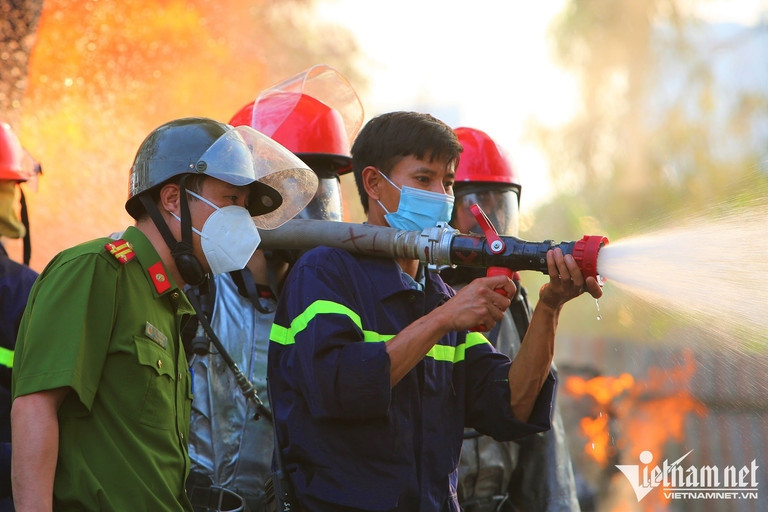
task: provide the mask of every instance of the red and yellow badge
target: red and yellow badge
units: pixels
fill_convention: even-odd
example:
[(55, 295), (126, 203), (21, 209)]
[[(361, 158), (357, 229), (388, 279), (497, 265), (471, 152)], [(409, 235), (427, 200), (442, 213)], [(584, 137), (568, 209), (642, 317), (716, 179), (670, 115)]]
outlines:
[(161, 261), (158, 261), (147, 269), (147, 271), (153, 283), (158, 294), (161, 294), (170, 289), (171, 285), (170, 280), (166, 273), (163, 265)]
[(136, 255), (130, 243), (122, 239), (119, 239), (112, 242), (108, 242), (104, 247), (123, 265), (133, 259)]

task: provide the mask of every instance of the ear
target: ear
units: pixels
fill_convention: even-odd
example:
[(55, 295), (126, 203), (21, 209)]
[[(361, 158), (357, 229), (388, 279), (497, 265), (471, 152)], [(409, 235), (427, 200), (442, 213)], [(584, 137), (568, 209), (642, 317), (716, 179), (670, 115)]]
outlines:
[(178, 184), (174, 183), (169, 183), (162, 187), (160, 191), (160, 209), (166, 211), (179, 215), (180, 207), (180, 189)]
[(372, 166), (368, 166), (363, 169), (362, 174), (362, 181), (364, 188), (370, 199), (375, 200), (380, 200), (380, 194), (379, 189), (383, 180), (377, 168)]

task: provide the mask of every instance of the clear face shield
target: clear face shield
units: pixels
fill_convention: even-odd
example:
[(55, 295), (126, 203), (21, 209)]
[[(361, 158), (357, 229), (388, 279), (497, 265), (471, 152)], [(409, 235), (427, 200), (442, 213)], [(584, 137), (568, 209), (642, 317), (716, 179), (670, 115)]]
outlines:
[[(252, 126), (271, 136), (278, 130), (292, 113), (304, 96), (310, 97), (334, 110), (341, 118), (340, 126), (344, 128), (347, 141), (350, 146), (363, 123), (364, 115), (362, 104), (356, 92), (347, 79), (333, 67), (323, 64), (313, 66), (304, 71), (286, 79), (264, 91), (256, 99), (251, 121)], [(300, 152), (306, 150), (291, 148)]]
[(343, 212), (339, 178), (334, 174), (327, 176), (320, 176), (316, 194), (305, 208), (297, 214), (296, 218), (313, 220), (342, 221)]
[(224, 134), (209, 147), (196, 163), (196, 171), (236, 186), (250, 186), (251, 192), (248, 203), (248, 209), (252, 216), (256, 226), (263, 229), (274, 229), (292, 218), (308, 204), (315, 194), (318, 186), (318, 179), (314, 172), (300, 159), (281, 145), (257, 131), (247, 126), (238, 126)]
[(519, 224), (519, 188), (512, 186), (503, 187), (497, 184), (492, 185), (463, 185), (455, 191), (454, 216), (451, 225), (463, 233), (469, 233), (479, 235), (483, 235), (470, 209), (473, 204), (478, 204), (501, 236), (518, 236)]

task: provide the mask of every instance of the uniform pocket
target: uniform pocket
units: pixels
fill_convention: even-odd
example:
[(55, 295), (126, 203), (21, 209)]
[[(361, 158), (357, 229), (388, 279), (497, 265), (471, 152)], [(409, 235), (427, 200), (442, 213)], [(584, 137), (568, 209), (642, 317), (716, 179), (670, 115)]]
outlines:
[(144, 398), (139, 418), (140, 422), (151, 427), (167, 429), (175, 428), (175, 395), (176, 389), (173, 357), (164, 349), (151, 340), (141, 336), (135, 336), (134, 340), (136, 347), (137, 361), (141, 368), (144, 379)]

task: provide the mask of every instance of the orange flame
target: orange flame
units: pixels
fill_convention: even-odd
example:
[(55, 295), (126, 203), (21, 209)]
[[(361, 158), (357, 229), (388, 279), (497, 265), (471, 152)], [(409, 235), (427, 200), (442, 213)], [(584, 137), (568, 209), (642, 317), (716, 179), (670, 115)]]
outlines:
[(590, 395), (599, 405), (607, 405), (615, 398), (625, 391), (632, 388), (634, 384), (634, 377), (626, 372), (617, 377), (599, 376), (587, 380), (583, 378), (575, 376), (571, 376), (566, 380), (565, 387), (566, 391), (575, 396)]
[[(631, 375), (624, 373), (617, 377), (600, 376), (589, 379), (574, 376), (566, 378), (565, 391), (575, 397), (588, 396), (593, 399), (599, 411), (596, 417), (587, 416), (580, 420), (581, 430), (587, 440), (584, 449), (585, 453), (603, 467), (608, 465), (611, 457), (616, 456), (631, 463), (638, 460), (641, 452), (647, 450), (653, 453), (663, 453), (665, 444), (671, 439), (682, 442), (686, 417), (692, 412), (703, 417), (707, 412), (706, 407), (689, 392), (689, 384), (696, 371), (694, 356), (690, 350), (683, 352), (684, 363), (671, 369), (652, 367), (648, 370), (646, 378), (636, 381)], [(653, 493), (641, 502), (644, 510), (663, 510), (667, 502), (662, 493)], [(621, 422), (622, 438), (611, 444), (611, 420)], [(613, 503), (613, 511), (630, 510), (628, 503)]]
[[(32, 267), (40, 271), (57, 252), (77, 243), (118, 231), (133, 222), (123, 208), (128, 192), (128, 171), (140, 142), (156, 127), (169, 120), (190, 116), (201, 116), (226, 121), (247, 102), (252, 101), (262, 89), (313, 64), (326, 61), (340, 67), (354, 54), (340, 51), (341, 40), (327, 35), (321, 45), (312, 39), (321, 26), (302, 17), (312, 4), (302, 2), (285, 4), (263, 0), (136, 0), (129, 2), (110, 0), (45, 0), (30, 61), (19, 134), (25, 147), (40, 161), (44, 170), (37, 193), (27, 194), (32, 232)], [(8, 250), (20, 256), (20, 242)], [(354, 202), (357, 189), (350, 189), (349, 200)]]

